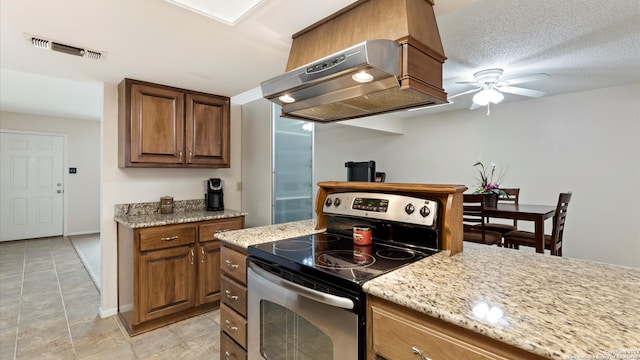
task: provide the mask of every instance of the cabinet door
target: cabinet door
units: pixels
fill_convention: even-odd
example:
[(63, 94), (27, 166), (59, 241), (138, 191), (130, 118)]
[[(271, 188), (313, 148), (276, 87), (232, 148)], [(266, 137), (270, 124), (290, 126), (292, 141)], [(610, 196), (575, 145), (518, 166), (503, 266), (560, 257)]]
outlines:
[(195, 298), (195, 247), (179, 247), (141, 253), (140, 257), (139, 302), (139, 322), (155, 319), (194, 307), (196, 303)]
[(230, 167), (230, 126), (229, 99), (212, 95), (186, 94), (185, 136), (186, 146), (186, 165), (194, 167), (206, 167), (214, 165), (218, 167)]
[(220, 300), (220, 291), (221, 287), (220, 276), (220, 241), (215, 241), (213, 242), (209, 242), (199, 246), (198, 285), (199, 297), (198, 295), (199, 305)]
[(130, 163), (179, 164), (183, 162), (184, 105), (184, 97), (183, 93), (175, 90), (138, 84), (131, 84), (131, 116), (130, 129), (131, 133), (130, 150)]

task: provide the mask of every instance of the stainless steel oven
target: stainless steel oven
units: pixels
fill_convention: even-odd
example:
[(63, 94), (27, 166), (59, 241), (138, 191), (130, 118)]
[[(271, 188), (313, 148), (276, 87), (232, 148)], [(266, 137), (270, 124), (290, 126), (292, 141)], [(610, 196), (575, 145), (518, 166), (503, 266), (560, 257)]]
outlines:
[[(394, 194), (356, 192), (330, 194), (322, 209), (328, 220), (327, 232), (254, 245), (248, 248), (248, 315), (248, 357), (252, 360), (364, 360), (366, 356), (366, 295), (362, 290), (362, 283), (375, 277), (438, 252), (440, 238), (437, 225), (439, 207), (437, 201)], [(353, 228), (371, 230), (372, 244), (363, 245), (361, 241), (354, 241)]]
[[(353, 295), (322, 292), (311, 288), (308, 283), (304, 286), (297, 283), (295, 279), (287, 280), (280, 276), (290, 277), (289, 275), (275, 269), (268, 264), (255, 260), (248, 267), (248, 286), (251, 290), (248, 295), (248, 359), (289, 360), (307, 359), (311, 360), (358, 359), (358, 334), (362, 333), (360, 327), (364, 325), (363, 316), (358, 314), (357, 307), (362, 301)], [(298, 279), (307, 283), (310, 279)], [(278, 271), (280, 275), (275, 275), (272, 271)], [(330, 286), (330, 284), (316, 284), (322, 286)]]

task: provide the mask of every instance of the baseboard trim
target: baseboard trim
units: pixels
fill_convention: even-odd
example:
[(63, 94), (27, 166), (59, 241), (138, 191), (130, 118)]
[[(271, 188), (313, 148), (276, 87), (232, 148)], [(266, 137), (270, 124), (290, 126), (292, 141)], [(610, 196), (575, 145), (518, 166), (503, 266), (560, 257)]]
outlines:
[(100, 232), (100, 230), (94, 230), (92, 231), (86, 231), (70, 233), (65, 234), (63, 235), (68, 237), (71, 236), (86, 235), (95, 234), (99, 234)]
[(116, 308), (106, 309), (106, 310), (101, 307), (99, 309), (99, 316), (102, 318), (104, 318), (112, 316), (117, 314), (117, 306)]

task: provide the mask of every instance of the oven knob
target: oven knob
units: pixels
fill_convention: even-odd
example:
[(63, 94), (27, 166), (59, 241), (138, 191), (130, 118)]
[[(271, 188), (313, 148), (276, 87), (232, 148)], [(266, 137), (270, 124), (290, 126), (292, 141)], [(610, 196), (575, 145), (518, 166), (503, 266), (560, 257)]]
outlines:
[(407, 204), (405, 207), (405, 212), (410, 215), (411, 214), (415, 211), (415, 208), (413, 204)]
[(422, 217), (426, 217), (430, 214), (430, 210), (427, 206), (423, 206), (420, 210), (420, 214)]
[(340, 198), (335, 198), (334, 202), (334, 206), (338, 207), (341, 203), (341, 202)]
[(328, 207), (332, 205), (332, 201), (331, 198), (327, 198), (325, 202), (325, 206), (327, 206)]

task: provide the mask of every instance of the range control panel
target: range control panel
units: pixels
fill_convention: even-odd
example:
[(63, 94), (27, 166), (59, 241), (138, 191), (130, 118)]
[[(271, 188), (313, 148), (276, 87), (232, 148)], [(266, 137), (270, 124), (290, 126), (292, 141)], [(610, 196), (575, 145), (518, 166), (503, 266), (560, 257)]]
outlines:
[(349, 192), (330, 194), (326, 197), (323, 208), (324, 214), (349, 216), (400, 222), (420, 225), (435, 228), (437, 225), (438, 202), (435, 200), (383, 193)]

